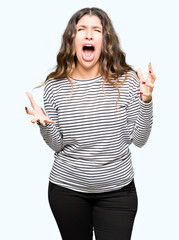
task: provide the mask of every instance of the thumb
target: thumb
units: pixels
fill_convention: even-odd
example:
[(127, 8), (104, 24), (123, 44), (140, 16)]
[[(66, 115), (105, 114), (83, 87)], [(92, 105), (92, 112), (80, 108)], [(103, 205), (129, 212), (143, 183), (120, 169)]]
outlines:
[(141, 82), (144, 82), (145, 81), (142, 73), (142, 70), (139, 68), (137, 71), (138, 78), (139, 78)]

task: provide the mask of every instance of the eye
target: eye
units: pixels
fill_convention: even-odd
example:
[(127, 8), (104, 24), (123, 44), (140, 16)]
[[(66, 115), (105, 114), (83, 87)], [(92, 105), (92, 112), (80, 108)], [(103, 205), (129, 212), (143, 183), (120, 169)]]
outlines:
[(99, 29), (95, 29), (95, 31), (101, 33), (101, 30)]
[(78, 31), (80, 31), (84, 30), (84, 28), (79, 28)]

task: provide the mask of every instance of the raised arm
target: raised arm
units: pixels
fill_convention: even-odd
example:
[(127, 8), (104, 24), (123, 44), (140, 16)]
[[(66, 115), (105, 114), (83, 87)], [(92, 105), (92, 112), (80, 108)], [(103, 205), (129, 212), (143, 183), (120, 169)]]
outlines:
[(28, 92), (26, 92), (27, 97), (28, 97), (30, 102), (33, 109), (34, 110), (29, 110), (26, 106), (25, 109), (27, 114), (34, 116), (34, 117), (31, 121), (32, 123), (36, 123), (37, 122), (44, 126), (47, 124), (45, 123), (56, 123), (47, 117), (47, 116), (43, 110), (34, 100), (33, 96)]
[(51, 91), (48, 87), (45, 87), (44, 96), (44, 106), (45, 112), (36, 104), (34, 100), (32, 95), (30, 93), (26, 93), (31, 103), (33, 110), (30, 111), (26, 106), (26, 111), (28, 115), (32, 115), (35, 117), (30, 121), (33, 123), (37, 122), (40, 128), (40, 131), (43, 138), (49, 147), (55, 151), (55, 152), (59, 152), (62, 148), (63, 144), (62, 133), (60, 132), (60, 128), (58, 122), (58, 114), (56, 109), (53, 103), (53, 97)]
[(134, 79), (134, 83), (131, 86), (131, 98), (130, 103), (127, 108), (127, 120), (131, 143), (133, 142), (136, 146), (141, 147), (146, 143), (150, 134), (153, 122), (153, 108), (152, 93), (154, 85), (154, 82), (156, 78), (153, 72), (152, 71), (151, 64), (149, 64), (149, 73), (146, 80), (144, 80), (141, 70), (139, 68), (138, 72), (139, 80), (137, 77)]
[(153, 87), (154, 89), (154, 83), (156, 79), (156, 77), (154, 73), (153, 72), (152, 66), (150, 62), (148, 65), (148, 75), (145, 81), (145, 79), (144, 79), (141, 69), (138, 69), (137, 73), (140, 80), (140, 91), (141, 97), (143, 102), (147, 103), (151, 101), (152, 97)]

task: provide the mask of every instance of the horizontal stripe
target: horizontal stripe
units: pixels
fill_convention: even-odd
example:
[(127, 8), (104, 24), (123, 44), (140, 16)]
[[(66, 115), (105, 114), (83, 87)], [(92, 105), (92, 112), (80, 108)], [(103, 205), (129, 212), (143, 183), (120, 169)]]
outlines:
[[(119, 113), (115, 105), (118, 98), (118, 91), (109, 83), (104, 83), (104, 93), (102, 88), (103, 80), (101, 76), (93, 79), (83, 80), (79, 80), (71, 79), (73, 83), (73, 94), (71, 85), (66, 78), (58, 79), (49, 79), (46, 83), (44, 89), (44, 108), (46, 113), (56, 124), (49, 123), (45, 126), (40, 125), (40, 131), (45, 142), (55, 151), (54, 158), (54, 163), (50, 175), (50, 181), (61, 186), (77, 191), (92, 193), (105, 192), (119, 189), (130, 183), (134, 176), (131, 155), (129, 147), (132, 142), (137, 146), (141, 147), (146, 143), (151, 131), (153, 119), (153, 108), (152, 101), (149, 103), (143, 103), (140, 98), (140, 82), (135, 73), (130, 73), (123, 85), (119, 85), (120, 94), (120, 98), (117, 105)], [(121, 76), (119, 80), (123, 80), (125, 76)]]

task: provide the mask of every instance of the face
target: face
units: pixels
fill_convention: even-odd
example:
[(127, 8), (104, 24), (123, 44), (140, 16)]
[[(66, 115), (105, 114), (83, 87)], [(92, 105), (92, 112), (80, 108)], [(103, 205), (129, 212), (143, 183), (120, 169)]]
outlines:
[(102, 29), (102, 25), (100, 19), (96, 16), (92, 15), (92, 16), (88, 15), (84, 15), (78, 22), (76, 28), (77, 32), (74, 40), (76, 56), (77, 56), (77, 68), (79, 65), (83, 68), (87, 69), (95, 67), (99, 65), (98, 61), (101, 53), (103, 36)]

